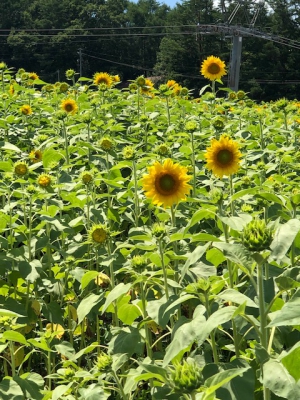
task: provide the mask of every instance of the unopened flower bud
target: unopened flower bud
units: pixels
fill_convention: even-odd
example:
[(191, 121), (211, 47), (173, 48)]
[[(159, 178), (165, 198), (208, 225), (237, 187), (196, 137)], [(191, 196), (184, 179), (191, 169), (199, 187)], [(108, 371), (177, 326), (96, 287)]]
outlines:
[(267, 249), (270, 245), (272, 241), (272, 233), (270, 229), (266, 225), (265, 220), (255, 219), (249, 223), (245, 226), (243, 233), (243, 243), (248, 250), (258, 252)]

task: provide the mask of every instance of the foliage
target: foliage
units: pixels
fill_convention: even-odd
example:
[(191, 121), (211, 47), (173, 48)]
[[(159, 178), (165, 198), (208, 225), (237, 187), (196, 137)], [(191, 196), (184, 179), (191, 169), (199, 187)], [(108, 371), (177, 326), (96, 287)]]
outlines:
[[(1, 199), (0, 240), (0, 397), (4, 399), (111, 399), (198, 399), (299, 399), (299, 309), (300, 297), (299, 266), (300, 248), (299, 135), (300, 131), (299, 102), (284, 99), (258, 106), (245, 92), (228, 92), (228, 98), (220, 97), (221, 81), (215, 81), (204, 87), (196, 100), (190, 98), (188, 88), (174, 90), (176, 82), (156, 88), (141, 76), (133, 80), (129, 89), (119, 89), (118, 79), (96, 85), (90, 77), (78, 78), (71, 69), (67, 71), (67, 83), (52, 85), (21, 69), (16, 75), (3, 61), (0, 66), (1, 83), (0, 127), (1, 131), (0, 190)], [(217, 167), (223, 169), (221, 180), (209, 170), (205, 160), (211, 141), (223, 137), (234, 139), (234, 147), (226, 150), (227, 161), (231, 150), (239, 151), (240, 164), (227, 171), (222, 163)], [(150, 183), (159, 194), (173, 199), (160, 207), (143, 191), (143, 179), (155, 161), (158, 176)], [(176, 178), (184, 173), (185, 195), (176, 196)], [(175, 164), (161, 175), (159, 166), (167, 159), (173, 160)], [(220, 158), (221, 150), (215, 149), (215, 164)], [(32, 112), (23, 113), (25, 104)]]

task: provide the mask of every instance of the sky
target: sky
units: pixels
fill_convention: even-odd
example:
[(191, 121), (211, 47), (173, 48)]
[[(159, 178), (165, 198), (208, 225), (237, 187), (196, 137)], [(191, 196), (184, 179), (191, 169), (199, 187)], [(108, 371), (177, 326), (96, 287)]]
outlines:
[(179, 0), (158, 0), (159, 3), (164, 3), (173, 8), (176, 4), (177, 2), (181, 3), (180, 2)]
[[(179, 3), (182, 1), (178, 0), (157, 0), (158, 2), (159, 3), (166, 4), (170, 7), (172, 8), (175, 7), (177, 2)], [(137, 0), (132, 0), (133, 2), (137, 2)]]

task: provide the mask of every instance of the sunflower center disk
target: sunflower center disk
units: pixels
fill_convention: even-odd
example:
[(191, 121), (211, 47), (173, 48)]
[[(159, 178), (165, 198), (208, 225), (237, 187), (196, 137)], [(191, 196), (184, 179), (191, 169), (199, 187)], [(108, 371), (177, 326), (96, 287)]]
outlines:
[(220, 150), (217, 155), (217, 159), (220, 164), (225, 165), (229, 164), (232, 161), (233, 157), (232, 153), (229, 150), (225, 149), (224, 150)]
[(174, 190), (175, 188), (176, 190), (176, 182), (173, 176), (169, 174), (164, 174), (158, 179), (157, 184), (157, 190), (160, 192), (164, 194), (172, 194)]
[(214, 74), (218, 74), (220, 71), (220, 66), (218, 64), (214, 63), (213, 63), (209, 65), (207, 69), (209, 73)]
[(65, 104), (65, 109), (67, 112), (71, 112), (73, 109), (73, 108), (72, 104), (67, 104), (66, 106)]
[(106, 234), (104, 230), (102, 229), (97, 229), (93, 232), (92, 237), (95, 242), (101, 243), (105, 241), (106, 239)]

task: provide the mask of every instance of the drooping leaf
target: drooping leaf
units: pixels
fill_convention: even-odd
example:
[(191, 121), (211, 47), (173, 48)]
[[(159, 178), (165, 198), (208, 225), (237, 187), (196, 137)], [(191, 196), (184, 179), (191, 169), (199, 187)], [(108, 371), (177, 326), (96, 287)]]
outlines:
[(290, 375), (286, 369), (280, 361), (274, 359), (270, 359), (269, 361), (263, 364), (263, 382), (264, 386), (270, 389), (276, 395), (286, 399), (293, 400), (299, 400), (300, 396), (300, 386), (297, 385), (294, 378)]
[(275, 260), (278, 264), (280, 262), (287, 252), (292, 244), (296, 236), (300, 230), (300, 221), (297, 219), (290, 219), (289, 221), (279, 227), (276, 232), (273, 240), (270, 246), (270, 248), (272, 251), (269, 257), (269, 261)]
[(81, 301), (79, 305), (77, 310), (78, 320), (78, 324), (80, 324), (83, 320), (90, 312), (93, 308), (100, 304), (102, 300), (104, 295), (102, 293), (98, 295), (91, 293)]

